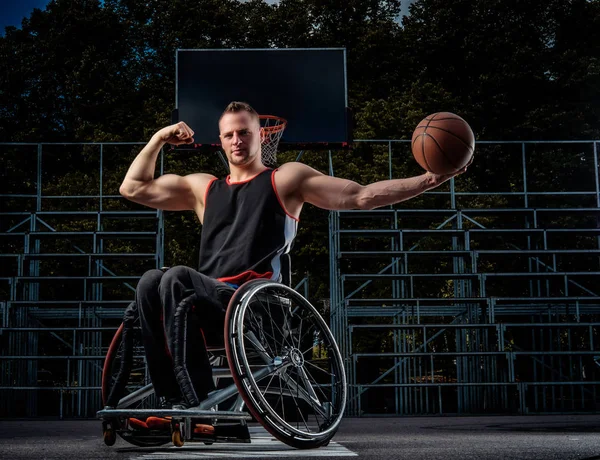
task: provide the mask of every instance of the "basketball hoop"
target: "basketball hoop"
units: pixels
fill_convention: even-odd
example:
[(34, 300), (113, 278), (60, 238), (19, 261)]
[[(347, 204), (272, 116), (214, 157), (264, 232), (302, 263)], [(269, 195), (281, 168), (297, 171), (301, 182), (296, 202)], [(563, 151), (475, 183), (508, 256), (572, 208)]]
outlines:
[(271, 115), (259, 115), (261, 126), (260, 132), (261, 136), (262, 160), (265, 165), (275, 165), (278, 145), (287, 124), (286, 120), (280, 117)]

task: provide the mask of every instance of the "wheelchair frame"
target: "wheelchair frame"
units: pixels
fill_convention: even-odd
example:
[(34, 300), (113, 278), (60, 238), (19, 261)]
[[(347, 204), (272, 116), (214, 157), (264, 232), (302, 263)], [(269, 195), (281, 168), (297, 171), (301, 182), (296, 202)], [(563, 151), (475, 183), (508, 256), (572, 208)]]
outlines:
[[(327, 445), (337, 430), (344, 411), (346, 400), (346, 382), (343, 362), (336, 343), (328, 327), (317, 311), (305, 298), (288, 286), (268, 280), (259, 279), (244, 283), (234, 294), (227, 309), (224, 335), (226, 352), (229, 369), (221, 367), (213, 368), (213, 379), (232, 377), (234, 383), (212, 392), (196, 406), (188, 409), (136, 409), (131, 407), (153, 393), (152, 384), (147, 385), (120, 399), (115, 407), (106, 407), (96, 414), (103, 422), (104, 441), (108, 445), (114, 445), (117, 434), (130, 443), (142, 446), (158, 446), (170, 441), (177, 447), (188, 441), (199, 441), (208, 444), (215, 442), (251, 442), (246, 423), (253, 418), (275, 437), (289, 445), (298, 448), (313, 448)], [(170, 434), (151, 432), (136, 437), (129, 424), (130, 417), (170, 417)], [(112, 350), (114, 356), (114, 344), (123, 337), (124, 323), (133, 319), (126, 312), (124, 322), (113, 338), (103, 373), (103, 399), (106, 404)], [(211, 419), (215, 428), (214, 435), (196, 434), (194, 428), (194, 419)], [(218, 406), (237, 395), (229, 410), (218, 410)], [(223, 422), (237, 421), (239, 429), (235, 430)], [(223, 358), (221, 354), (210, 361), (215, 364)], [(244, 411), (246, 406), (250, 414)]]

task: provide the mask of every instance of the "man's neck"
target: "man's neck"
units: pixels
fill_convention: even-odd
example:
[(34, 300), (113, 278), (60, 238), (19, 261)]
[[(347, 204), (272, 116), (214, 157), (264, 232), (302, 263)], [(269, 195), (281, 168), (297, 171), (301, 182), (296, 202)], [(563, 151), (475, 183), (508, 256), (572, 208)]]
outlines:
[(249, 164), (239, 166), (229, 163), (230, 170), (229, 179), (232, 182), (242, 182), (250, 179), (266, 169), (267, 167), (258, 158), (258, 161), (255, 161)]

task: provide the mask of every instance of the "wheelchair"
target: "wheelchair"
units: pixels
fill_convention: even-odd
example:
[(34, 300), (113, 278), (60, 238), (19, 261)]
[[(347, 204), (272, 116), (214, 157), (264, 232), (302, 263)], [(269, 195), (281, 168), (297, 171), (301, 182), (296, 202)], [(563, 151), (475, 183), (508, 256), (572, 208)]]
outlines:
[[(153, 394), (152, 384), (143, 384), (144, 358), (139, 342), (135, 302), (126, 310), (123, 322), (113, 338), (104, 363), (102, 378), (102, 397), (105, 408), (96, 414), (102, 420), (104, 441), (109, 446), (115, 444), (117, 434), (127, 442), (141, 447), (163, 445), (171, 442), (180, 448), (186, 442), (251, 442), (247, 422), (254, 419), (276, 438), (290, 446), (301, 449), (315, 448), (327, 445), (338, 429), (346, 404), (346, 380), (343, 362), (336, 342), (327, 325), (318, 312), (304, 297), (287, 285), (269, 280), (257, 279), (245, 283), (237, 289), (230, 301), (226, 312), (223, 345), (208, 348), (216, 389), (193, 407), (186, 409), (151, 409)], [(170, 430), (136, 430), (130, 420), (143, 417), (160, 417), (169, 421)], [(176, 372), (179, 384), (193, 389), (185, 368), (185, 347), (173, 351), (173, 361), (182, 363), (184, 372)], [(196, 429), (198, 419), (211, 421), (214, 431), (208, 434)], [(191, 300), (180, 304), (185, 319)], [(183, 320), (181, 340), (185, 340), (186, 324)]]

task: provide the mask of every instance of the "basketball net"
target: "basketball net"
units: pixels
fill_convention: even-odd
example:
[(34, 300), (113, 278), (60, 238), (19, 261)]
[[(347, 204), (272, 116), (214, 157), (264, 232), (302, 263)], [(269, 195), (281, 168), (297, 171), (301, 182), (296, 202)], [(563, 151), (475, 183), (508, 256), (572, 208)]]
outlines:
[(276, 165), (276, 161), (278, 145), (287, 124), (287, 121), (283, 118), (271, 115), (260, 115), (259, 117), (261, 125), (260, 131), (261, 137), (261, 154), (263, 163), (268, 166), (272, 166)]

